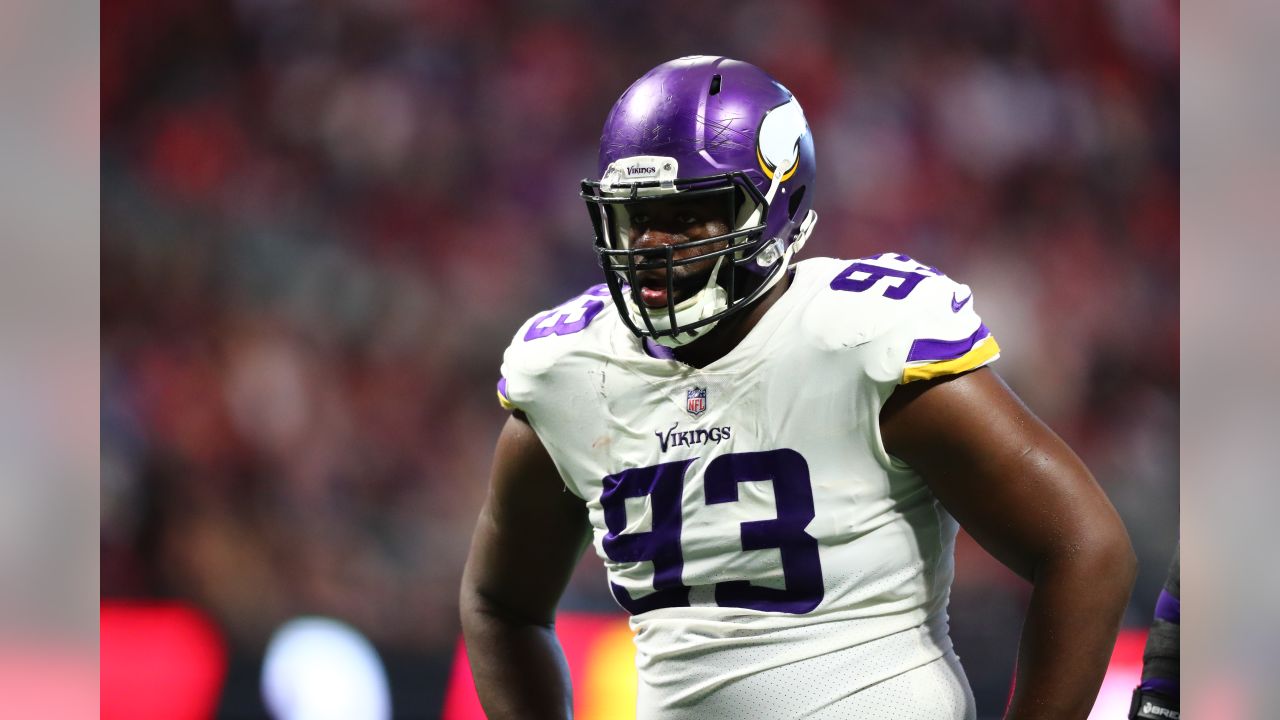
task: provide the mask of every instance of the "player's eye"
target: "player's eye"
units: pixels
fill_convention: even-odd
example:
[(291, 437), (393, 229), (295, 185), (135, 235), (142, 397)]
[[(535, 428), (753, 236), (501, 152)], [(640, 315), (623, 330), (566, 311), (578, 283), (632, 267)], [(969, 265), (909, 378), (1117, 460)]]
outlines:
[(647, 225), (650, 221), (650, 216), (642, 214), (637, 214), (631, 216), (631, 224), (634, 226), (642, 226)]
[(693, 225), (699, 223), (699, 219), (696, 215), (686, 214), (677, 217), (678, 222), (684, 225)]

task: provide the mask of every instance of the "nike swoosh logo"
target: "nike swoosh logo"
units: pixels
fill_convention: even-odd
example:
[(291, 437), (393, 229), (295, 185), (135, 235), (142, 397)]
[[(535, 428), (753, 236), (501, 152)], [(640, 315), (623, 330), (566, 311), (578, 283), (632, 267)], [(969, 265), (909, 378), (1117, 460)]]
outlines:
[(951, 301), (951, 306), (953, 313), (958, 313), (972, 298), (972, 293), (963, 300), (957, 301), (954, 291), (953, 293), (953, 297)]

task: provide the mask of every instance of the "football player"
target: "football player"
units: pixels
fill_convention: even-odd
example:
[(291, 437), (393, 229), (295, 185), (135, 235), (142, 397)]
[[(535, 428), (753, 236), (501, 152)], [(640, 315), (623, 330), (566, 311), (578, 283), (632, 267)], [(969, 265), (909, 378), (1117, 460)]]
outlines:
[(886, 253), (853, 261), (821, 258), (792, 262), (814, 230), (815, 158), (812, 137), (800, 105), (787, 89), (750, 63), (701, 55), (663, 63), (640, 78), (618, 99), (603, 128), (597, 176), (582, 184), (605, 282), (525, 322), (504, 355), (498, 400), (512, 412), (498, 440), (488, 495), (476, 529), (461, 592), (463, 629), (479, 697), (490, 718), (559, 718), (572, 714), (570, 679), (553, 631), (554, 609), (578, 558), (589, 543), (603, 561), (615, 600), (630, 613), (637, 649), (639, 718), (974, 718), (973, 696), (949, 638), (947, 612), (957, 521), (993, 555), (1033, 584), (1007, 718), (1085, 718), (1099, 687), (1135, 575), (1135, 558), (1119, 516), (1077, 456), (985, 366), (999, 357), (997, 341), (980, 319), (970, 288), (903, 254)]

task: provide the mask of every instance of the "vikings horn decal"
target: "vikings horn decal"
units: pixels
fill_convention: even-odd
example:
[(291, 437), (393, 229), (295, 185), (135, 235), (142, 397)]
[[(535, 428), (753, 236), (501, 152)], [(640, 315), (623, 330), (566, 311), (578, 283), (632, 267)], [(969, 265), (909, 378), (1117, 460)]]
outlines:
[(786, 182), (795, 171), (799, 163), (798, 143), (807, 129), (806, 121), (798, 102), (792, 99), (784, 104), (774, 108), (767, 112), (762, 121), (757, 137), (757, 157), (764, 173), (770, 180), (774, 179), (774, 174), (779, 168), (783, 168), (779, 182)]

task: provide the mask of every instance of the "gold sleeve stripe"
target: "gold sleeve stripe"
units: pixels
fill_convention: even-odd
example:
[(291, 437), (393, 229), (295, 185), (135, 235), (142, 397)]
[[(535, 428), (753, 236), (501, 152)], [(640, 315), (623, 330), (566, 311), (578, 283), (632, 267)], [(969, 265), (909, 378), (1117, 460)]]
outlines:
[(971, 350), (960, 357), (954, 359), (909, 366), (903, 369), (902, 384), (960, 373), (980, 367), (998, 358), (1001, 349), (993, 336), (988, 336), (974, 346)]
[(518, 409), (518, 406), (511, 401), (507, 395), (507, 381), (505, 377), (502, 377), (497, 384), (496, 390), (499, 403), (507, 411)]
[(497, 395), (498, 401), (502, 408), (509, 411), (517, 409), (517, 406), (499, 392)]

